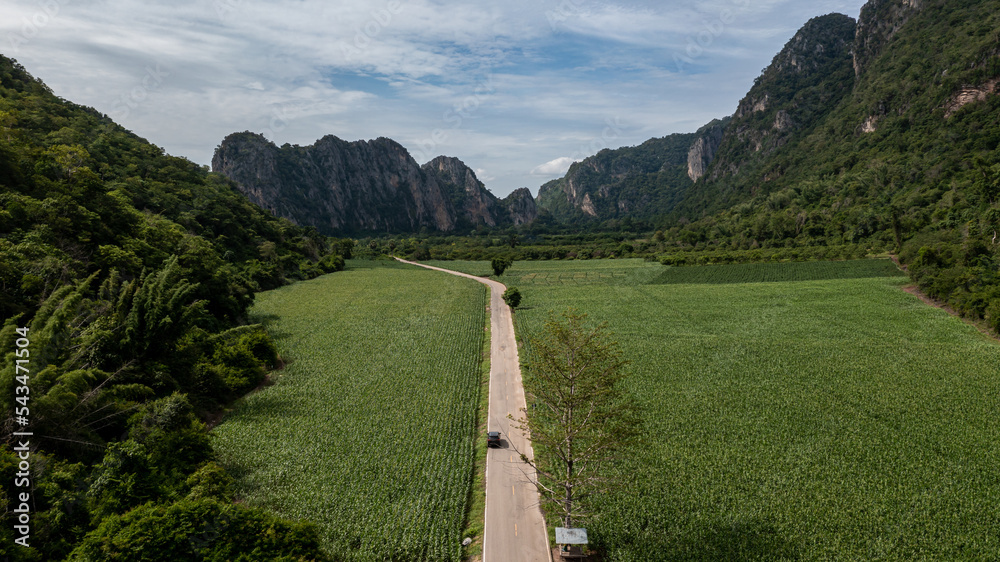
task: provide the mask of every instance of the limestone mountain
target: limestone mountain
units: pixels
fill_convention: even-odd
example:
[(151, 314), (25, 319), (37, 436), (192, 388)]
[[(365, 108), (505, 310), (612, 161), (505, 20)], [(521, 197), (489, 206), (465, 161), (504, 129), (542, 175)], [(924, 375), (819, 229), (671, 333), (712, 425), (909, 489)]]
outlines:
[(745, 165), (761, 160), (785, 144), (797, 133), (808, 131), (852, 88), (853, 78), (851, 50), (855, 35), (855, 20), (840, 14), (832, 14), (811, 19), (786, 45), (757, 79), (749, 92), (741, 101), (724, 135), (710, 174), (711, 179), (737, 174)]
[[(542, 186), (538, 198), (539, 206), (547, 209), (560, 219), (575, 213), (601, 220), (625, 216), (647, 219), (673, 212), (685, 201), (701, 210), (722, 208), (732, 201), (725, 188), (716, 189), (722, 179), (759, 166), (767, 157), (794, 137), (806, 134), (849, 92), (854, 81), (852, 51), (855, 39), (855, 20), (844, 15), (832, 14), (812, 19), (787, 43), (739, 104), (734, 116), (712, 122), (693, 134), (681, 134), (648, 141), (640, 146), (604, 151), (573, 166), (565, 177)], [(691, 193), (692, 186), (698, 181), (713, 187)]]
[(593, 156), (572, 165), (564, 177), (547, 183), (540, 188), (537, 200), (539, 207), (546, 209), (558, 220), (566, 221), (576, 218), (586, 218), (603, 220), (623, 216), (650, 218), (669, 212), (692, 184), (692, 173), (703, 173), (718, 143), (724, 121), (715, 121), (695, 133), (670, 135), (662, 138), (652, 139), (638, 146), (603, 150)]
[[(964, 177), (962, 184), (970, 184), (969, 161), (976, 156), (992, 162), (998, 119), (992, 112), (1000, 85), (1000, 1), (871, 0), (862, 8), (858, 21), (841, 14), (822, 15), (807, 22), (773, 59), (729, 118), (708, 125), (693, 135), (673, 135), (637, 146), (605, 151), (572, 166), (566, 176), (543, 185), (537, 199), (539, 206), (564, 222), (573, 217), (602, 221), (627, 217), (650, 220), (667, 227), (738, 207), (742, 213), (772, 214), (785, 198), (766, 203), (773, 192), (789, 188), (799, 192), (803, 183), (850, 177), (867, 186), (855, 194), (894, 185), (909, 193), (919, 184), (939, 198), (945, 178)], [(865, 198), (853, 197), (839, 203), (836, 211), (818, 208), (833, 201), (816, 192), (799, 206), (813, 208), (813, 215), (830, 217), (850, 211), (852, 228), (863, 234), (871, 229), (856, 226), (873, 208), (859, 206)], [(806, 219), (801, 216), (790, 218), (793, 233), (826, 231), (826, 227), (805, 228)], [(882, 205), (899, 198), (900, 193), (881, 193)], [(870, 227), (884, 232), (888, 223), (881, 219)], [(904, 199), (891, 204), (910, 209)], [(668, 173), (684, 168), (684, 174)]]
[(515, 197), (517, 210), (512, 214), (508, 209), (509, 205), (489, 192), (471, 169), (455, 158), (439, 157), (421, 167), (402, 146), (390, 139), (349, 142), (328, 134), (310, 146), (286, 145), (279, 147), (259, 134), (246, 132), (230, 134), (217, 148), (213, 160), (213, 169), (233, 180), (251, 201), (300, 225), (314, 227), (322, 233), (387, 232), (414, 232), (423, 228), (445, 232), (468, 229), (481, 225), (492, 227), (530, 222), (537, 214), (533, 206), (525, 206), (520, 197)]
[(852, 52), (853, 64), (856, 76), (860, 76), (881, 54), (890, 41), (902, 27), (921, 7), (922, 0), (871, 0), (862, 9), (857, 25), (857, 31)]
[(519, 226), (531, 223), (538, 217), (538, 210), (536, 204), (535, 199), (528, 188), (524, 187), (517, 189), (501, 201), (506, 208), (511, 221), (514, 226)]
[(440, 156), (420, 167), (431, 178), (436, 178), (438, 183), (447, 195), (455, 212), (457, 230), (462, 231), (481, 225), (492, 227), (531, 223), (537, 216), (537, 210), (532, 196), (527, 188), (518, 189), (501, 201), (489, 191), (472, 170), (457, 158)]
[(855, 42), (856, 24), (852, 18), (839, 14), (830, 14), (812, 19), (803, 26), (774, 58), (739, 104), (721, 137), (718, 149), (706, 171), (700, 188), (689, 193), (685, 207), (693, 211), (717, 211), (745, 198), (749, 194), (735, 190), (740, 184), (729, 181), (734, 176), (759, 177), (761, 169), (775, 152), (794, 140), (809, 134), (814, 128), (851, 90), (854, 84), (852, 48)]
[[(740, 105), (706, 177), (697, 183), (673, 212), (671, 219), (698, 217), (738, 206), (741, 214), (759, 216), (760, 227), (752, 237), (761, 243), (772, 237), (811, 235), (859, 240), (877, 233), (895, 239), (927, 227), (940, 218), (928, 210), (950, 191), (949, 201), (969, 201), (985, 171), (996, 159), (1000, 131), (997, 89), (1000, 79), (1000, 1), (872, 0), (863, 7), (852, 41), (847, 41), (849, 26), (846, 17), (825, 16), (809, 22), (774, 61)], [(789, 75), (786, 69), (801, 68), (810, 32), (829, 37), (822, 52), (813, 47), (813, 80), (807, 70)], [(782, 109), (790, 116), (790, 134), (780, 128)], [(765, 97), (774, 113), (752, 111)], [(777, 108), (775, 92), (785, 88), (785, 107)], [(747, 107), (760, 126), (747, 130)]]

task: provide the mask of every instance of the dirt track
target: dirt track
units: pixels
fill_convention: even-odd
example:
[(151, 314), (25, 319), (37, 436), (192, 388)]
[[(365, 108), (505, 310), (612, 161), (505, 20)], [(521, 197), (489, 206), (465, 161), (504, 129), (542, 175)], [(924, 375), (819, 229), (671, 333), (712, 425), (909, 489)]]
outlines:
[(521, 461), (517, 450), (532, 456), (530, 440), (512, 425), (506, 415), (520, 418), (525, 401), (511, 311), (501, 297), (506, 288), (503, 284), (492, 280), (403, 260), (396, 258), (401, 262), (472, 279), (491, 287), (491, 357), (488, 430), (502, 432), (502, 447), (488, 450), (486, 474), (486, 511), (483, 562), (550, 562), (547, 532), (539, 506), (538, 493), (531, 481), (534, 473)]

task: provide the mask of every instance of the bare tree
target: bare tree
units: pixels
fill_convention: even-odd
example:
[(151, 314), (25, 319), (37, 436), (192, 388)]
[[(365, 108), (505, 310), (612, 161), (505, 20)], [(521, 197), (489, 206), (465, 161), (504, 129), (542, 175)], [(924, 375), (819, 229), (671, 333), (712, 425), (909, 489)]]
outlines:
[(517, 428), (530, 433), (536, 456), (531, 459), (521, 452), (521, 459), (535, 469), (538, 476), (536, 484), (543, 500), (557, 505), (565, 527), (571, 527), (576, 519), (586, 518), (588, 514), (580, 501), (606, 489), (612, 482), (603, 467), (615, 457), (617, 451), (638, 435), (638, 417), (634, 408), (623, 401), (621, 391), (622, 369), (626, 364), (616, 343), (609, 340), (605, 323), (595, 327), (587, 326), (586, 315), (577, 314), (571, 309), (561, 315), (561, 319), (549, 318), (541, 337), (533, 340), (525, 382), (530, 410), (523, 410)]

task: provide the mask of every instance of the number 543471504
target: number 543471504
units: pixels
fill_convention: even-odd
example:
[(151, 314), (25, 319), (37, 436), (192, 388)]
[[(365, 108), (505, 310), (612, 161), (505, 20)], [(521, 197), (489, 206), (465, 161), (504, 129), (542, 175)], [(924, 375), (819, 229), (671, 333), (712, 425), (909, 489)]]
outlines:
[(28, 337), (29, 328), (23, 327), (16, 330), (18, 337), (15, 342), (15, 377), (18, 384), (15, 388), (16, 400), (23, 408), (18, 408), (16, 415), (21, 416), (27, 415), (27, 407), (28, 397), (30, 390), (28, 385), (30, 373), (30, 348), (30, 341)]

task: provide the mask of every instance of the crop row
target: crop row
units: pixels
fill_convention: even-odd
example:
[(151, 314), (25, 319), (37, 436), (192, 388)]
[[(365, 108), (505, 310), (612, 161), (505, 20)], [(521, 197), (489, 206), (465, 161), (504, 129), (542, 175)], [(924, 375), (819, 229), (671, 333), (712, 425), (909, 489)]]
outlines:
[(758, 263), (694, 266), (669, 266), (651, 282), (655, 284), (715, 284), (804, 281), (903, 276), (902, 272), (892, 261), (885, 259), (863, 259), (843, 262), (829, 261)]
[(482, 285), (424, 270), (389, 268), (356, 269), (259, 295), (253, 312), (268, 323), (283, 357), (292, 360), (275, 385), (250, 396), (214, 431), (220, 455), (239, 477), (239, 491), (247, 502), (268, 507), (284, 516), (319, 523), (327, 550), (338, 560), (458, 560), (461, 556), (461, 532), (471, 480), (482, 341), (484, 336), (486, 294)]
[[(573, 306), (596, 322), (606, 321), (629, 360), (626, 383), (630, 398), (644, 410), (644, 437), (605, 475), (614, 477), (616, 485), (589, 505), (597, 514), (587, 525), (590, 537), (614, 561), (685, 560), (942, 560), (995, 558), (1000, 482), (993, 474), (1000, 457), (994, 444), (1000, 439), (1000, 420), (994, 415), (1000, 403), (1000, 347), (961, 322), (901, 291), (901, 278), (862, 276), (866, 263), (838, 262), (825, 265), (829, 280), (806, 283), (607, 285), (599, 289), (566, 285), (537, 286), (526, 294), (515, 321), (520, 338), (539, 331), (548, 314)], [(627, 275), (642, 264), (619, 263)], [(522, 264), (522, 275), (531, 274), (530, 264)]]

